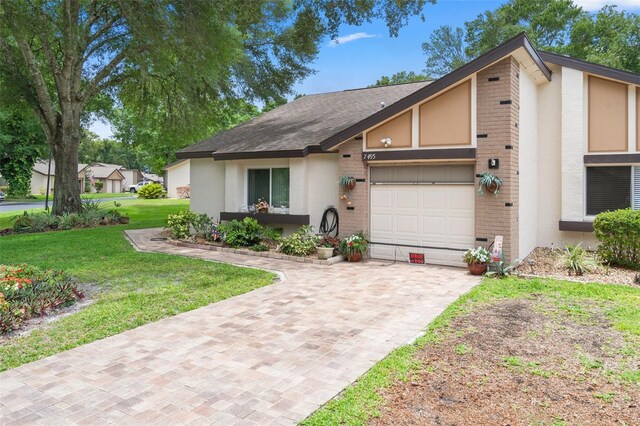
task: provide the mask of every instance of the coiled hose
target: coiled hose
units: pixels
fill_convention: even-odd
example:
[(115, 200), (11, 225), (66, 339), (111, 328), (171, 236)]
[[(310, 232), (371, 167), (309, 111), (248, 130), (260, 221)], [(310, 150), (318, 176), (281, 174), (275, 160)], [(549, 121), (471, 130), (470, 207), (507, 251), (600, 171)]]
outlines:
[[(329, 206), (323, 213), (319, 229), (319, 232), (328, 236), (330, 236), (330, 233), (335, 232), (334, 236), (337, 237), (339, 230), (339, 215), (337, 209), (333, 206)], [(333, 215), (330, 225), (328, 215), (331, 214)]]

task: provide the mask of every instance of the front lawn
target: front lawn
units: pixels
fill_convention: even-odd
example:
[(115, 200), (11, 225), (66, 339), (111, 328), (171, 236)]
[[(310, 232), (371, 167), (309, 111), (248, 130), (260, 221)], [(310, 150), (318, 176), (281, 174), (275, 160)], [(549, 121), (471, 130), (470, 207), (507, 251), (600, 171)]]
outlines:
[(427, 328), (427, 333), (414, 344), (399, 348), (377, 364), (354, 384), (303, 422), (306, 426), (334, 424), (356, 425), (365, 424), (386, 425), (409, 424), (530, 424), (543, 425), (590, 424), (597, 418), (599, 424), (636, 424), (640, 407), (640, 289), (628, 286), (568, 282), (548, 279), (527, 280), (510, 278), (503, 280), (488, 279), (453, 304)]
[[(26, 336), (11, 339), (0, 347), (0, 371), (8, 369), (166, 317), (197, 308), (270, 284), (274, 277), (271, 273), (188, 258), (154, 253), (141, 253), (134, 250), (123, 234), (124, 229), (159, 227), (164, 225), (167, 215), (188, 208), (188, 200), (131, 200), (122, 202), (121, 210), (132, 218), (130, 224), (113, 226), (0, 237), (0, 264), (28, 263), (43, 268), (62, 269), (77, 279), (89, 294), (93, 293), (94, 303), (74, 314), (59, 320)], [(0, 213), (0, 228), (10, 227), (10, 220), (17, 212)]]
[[(136, 196), (136, 194), (132, 194), (128, 192), (123, 192), (119, 193), (85, 193), (81, 194), (81, 198), (86, 199), (99, 199), (124, 198), (129, 197)], [(35, 198), (11, 198), (7, 197), (6, 200), (8, 202), (24, 202), (45, 201), (46, 196), (42, 194), (34, 194), (33, 197)], [(52, 203), (53, 195), (49, 195), (49, 201)]]

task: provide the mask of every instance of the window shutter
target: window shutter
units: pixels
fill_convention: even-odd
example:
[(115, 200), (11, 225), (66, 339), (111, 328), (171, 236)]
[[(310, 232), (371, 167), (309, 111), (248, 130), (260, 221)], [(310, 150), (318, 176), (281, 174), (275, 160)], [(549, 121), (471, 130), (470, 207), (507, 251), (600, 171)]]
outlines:
[(640, 166), (633, 166), (633, 190), (632, 188), (633, 195), (633, 199), (632, 206), (634, 210), (640, 210)]

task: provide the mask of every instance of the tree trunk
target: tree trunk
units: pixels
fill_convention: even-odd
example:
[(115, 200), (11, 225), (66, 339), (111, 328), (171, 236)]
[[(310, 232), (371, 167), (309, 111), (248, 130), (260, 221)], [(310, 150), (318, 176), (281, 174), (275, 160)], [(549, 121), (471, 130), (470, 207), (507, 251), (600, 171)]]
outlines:
[(52, 213), (55, 215), (61, 215), (65, 213), (80, 213), (82, 209), (80, 194), (80, 185), (78, 179), (78, 151), (79, 147), (81, 130), (79, 114), (62, 112), (58, 117), (58, 127), (52, 145), (53, 157), (55, 161), (55, 187), (53, 199), (53, 208)]

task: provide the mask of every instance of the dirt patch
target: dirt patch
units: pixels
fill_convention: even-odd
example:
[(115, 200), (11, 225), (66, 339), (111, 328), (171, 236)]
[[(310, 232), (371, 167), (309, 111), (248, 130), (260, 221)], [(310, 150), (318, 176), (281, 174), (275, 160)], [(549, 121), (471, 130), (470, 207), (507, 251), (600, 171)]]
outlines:
[(23, 323), (21, 327), (13, 332), (0, 335), (0, 346), (8, 344), (12, 340), (19, 337), (27, 336), (36, 330), (44, 328), (50, 324), (80, 311), (93, 303), (99, 290), (96, 286), (88, 284), (81, 284), (78, 289), (84, 294), (84, 298), (69, 306), (56, 309), (45, 315), (33, 317)]
[[(520, 264), (516, 270), (519, 275), (530, 276), (530, 275), (583, 282), (597, 282), (619, 284), (625, 284), (635, 286), (640, 286), (636, 279), (640, 279), (640, 271), (636, 271), (624, 268), (612, 266), (600, 266), (580, 276), (570, 274), (568, 269), (561, 264), (563, 250), (540, 247), (533, 250)], [(593, 259), (593, 254), (589, 252), (588, 256)]]
[(611, 328), (601, 306), (582, 303), (578, 306), (557, 304), (540, 297), (529, 299), (514, 299), (499, 301), (453, 321), (448, 335), (439, 343), (427, 345), (416, 357), (423, 367), (407, 382), (398, 382), (381, 393), (385, 401), (378, 417), (371, 420), (371, 425), (532, 425), (570, 424), (591, 425), (619, 424), (640, 425), (640, 385), (621, 378), (624, 373), (640, 368), (640, 351), (635, 341), (630, 351), (630, 344), (621, 333)]

